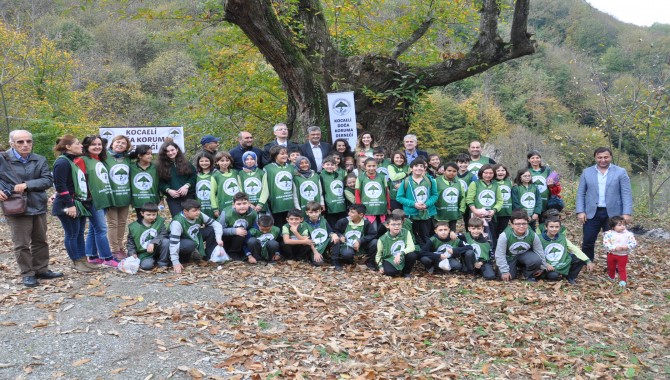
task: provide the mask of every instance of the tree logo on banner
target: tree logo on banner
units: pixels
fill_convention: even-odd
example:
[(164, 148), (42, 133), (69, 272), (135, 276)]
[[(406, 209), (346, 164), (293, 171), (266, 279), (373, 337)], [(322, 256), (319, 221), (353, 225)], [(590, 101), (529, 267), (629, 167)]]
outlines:
[(339, 116), (343, 116), (347, 114), (348, 114), (351, 109), (351, 105), (350, 105), (349, 101), (343, 98), (337, 98), (333, 103), (333, 107), (332, 109), (335, 114)]
[(138, 189), (144, 191), (148, 190), (152, 187), (153, 183), (153, 179), (150, 174), (142, 172), (136, 175), (133, 180), (133, 185)]

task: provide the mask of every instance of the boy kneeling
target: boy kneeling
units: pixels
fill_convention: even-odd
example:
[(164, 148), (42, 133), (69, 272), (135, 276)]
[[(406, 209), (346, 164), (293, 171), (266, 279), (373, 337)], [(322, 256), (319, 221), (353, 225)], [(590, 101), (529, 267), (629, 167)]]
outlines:
[[(465, 271), (471, 273), (475, 255), (472, 247), (466, 245), (453, 234), (452, 234), (447, 221), (438, 221), (435, 225), (434, 234), (421, 248), (419, 261), (423, 264), (428, 273), (432, 274), (436, 266), (446, 272), (453, 271)], [(469, 267), (463, 268), (462, 261), (465, 263), (470, 263)]]
[(589, 272), (593, 269), (593, 264), (587, 256), (576, 246), (569, 241), (564, 233), (560, 232), (562, 228), (560, 219), (554, 216), (544, 221), (545, 231), (539, 235), (544, 251), (547, 263), (553, 266), (554, 270), (546, 273), (545, 278), (550, 281), (557, 281), (566, 276), (568, 282), (574, 286), (576, 283), (576, 279), (583, 266), (586, 265)]
[(379, 272), (384, 275), (393, 276), (401, 274), (406, 278), (411, 278), (410, 273), (416, 261), (415, 246), (411, 234), (406, 230), (402, 228), (403, 219), (394, 215), (390, 215), (388, 225), (388, 232), (378, 239), (377, 246), (376, 262), (379, 267)]
[(542, 275), (544, 270), (550, 271), (554, 270), (552, 266), (546, 263), (543, 247), (538, 236), (528, 228), (529, 220), (526, 210), (522, 209), (513, 210), (510, 219), (511, 226), (507, 227), (498, 239), (495, 252), (495, 260), (500, 272), (500, 278), (504, 281), (509, 281), (515, 278), (517, 273), (517, 265), (524, 266), (524, 275), (528, 282), (536, 282), (538, 277)]
[(170, 257), (173, 267), (175, 273), (181, 273), (183, 269), (182, 261), (186, 262), (192, 260), (197, 263), (204, 258), (208, 261), (216, 245), (223, 246), (222, 235), (222, 227), (220, 223), (204, 214), (200, 212), (200, 203), (196, 200), (188, 199), (181, 203), (183, 211), (176, 215), (170, 224), (170, 243), (169, 247)]
[(280, 260), (280, 246), (278, 241), (276, 240), (281, 232), (278, 226), (274, 226), (274, 221), (271, 215), (264, 214), (259, 216), (257, 223), (259, 229), (251, 228), (249, 232), (251, 236), (247, 243), (250, 253), (248, 257), (249, 264), (255, 264), (261, 260), (273, 264)]
[(140, 211), (141, 219), (132, 223), (128, 227), (128, 236), (126, 246), (127, 253), (140, 259), (140, 268), (143, 270), (151, 270), (154, 266), (156, 259), (158, 262), (158, 266), (162, 268), (168, 266), (169, 254), (169, 240), (167, 237), (167, 231), (165, 227), (165, 220), (158, 215), (159, 208), (154, 202), (147, 202), (142, 207)]

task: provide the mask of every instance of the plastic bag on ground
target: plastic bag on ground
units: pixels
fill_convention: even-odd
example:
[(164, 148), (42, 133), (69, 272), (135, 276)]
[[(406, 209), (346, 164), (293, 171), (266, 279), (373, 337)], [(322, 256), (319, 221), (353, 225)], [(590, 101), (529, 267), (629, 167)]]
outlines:
[(215, 247), (211, 255), (210, 260), (211, 262), (218, 263), (223, 263), (231, 260), (229, 256), (226, 252), (224, 248), (220, 246), (216, 246), (218, 247)]
[(129, 256), (118, 263), (117, 269), (125, 273), (131, 274), (135, 274), (138, 272), (140, 265), (140, 259), (132, 256)]

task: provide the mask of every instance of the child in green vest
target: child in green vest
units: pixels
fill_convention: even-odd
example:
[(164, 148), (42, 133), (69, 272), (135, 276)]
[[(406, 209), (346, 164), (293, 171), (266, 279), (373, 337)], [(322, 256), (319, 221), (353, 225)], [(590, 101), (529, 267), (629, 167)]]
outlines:
[(224, 242), (226, 251), (233, 260), (242, 260), (252, 254), (247, 250), (246, 255), (244, 249), (248, 236), (249, 230), (256, 224), (257, 214), (250, 204), (248, 194), (239, 192), (233, 196), (233, 204), (220, 212), (219, 223), (221, 223)]
[(200, 204), (197, 200), (191, 199), (186, 199), (182, 204), (182, 212), (178, 213), (173, 219), (170, 224), (170, 243), (169, 247), (170, 259), (173, 265), (173, 269), (175, 273), (181, 273), (183, 269), (182, 262), (191, 261), (200, 262), (203, 258), (208, 261), (216, 245), (223, 247), (222, 234), (222, 227), (220, 223), (204, 214), (200, 213)]
[(294, 170), (298, 167), (296, 165), (297, 163), (297, 158), (301, 156), (301, 152), (299, 148), (297, 147), (293, 147), (293, 146), (289, 148), (288, 153), (288, 165), (292, 168), (290, 169)]
[(564, 277), (572, 285), (576, 284), (576, 279), (585, 264), (588, 271), (592, 271), (594, 266), (590, 260), (578, 247), (571, 243), (565, 234), (560, 232), (562, 227), (559, 217), (551, 217), (545, 221), (546, 230), (539, 235), (543, 248), (547, 263), (551, 265), (555, 270), (545, 272), (545, 278), (550, 281), (557, 281)]
[(484, 222), (480, 218), (474, 217), (469, 218), (468, 232), (459, 236), (465, 243), (473, 248), (474, 254), (471, 258), (468, 254), (464, 258), (464, 265), (466, 268), (466, 272), (470, 273), (481, 274), (487, 280), (491, 280), (495, 279), (495, 272), (493, 268), (493, 261), (491, 240), (484, 237)]
[(151, 270), (157, 260), (159, 267), (164, 268), (168, 266), (169, 262), (169, 241), (164, 219), (158, 215), (159, 208), (156, 203), (148, 202), (141, 207), (140, 211), (142, 218), (132, 223), (128, 227), (128, 236), (126, 246), (127, 252), (129, 256), (133, 256), (140, 259), (140, 268), (144, 270)]
[(397, 193), (396, 200), (403, 205), (403, 209), (405, 213), (412, 221), (413, 229), (412, 233), (418, 245), (422, 247), (431, 235), (432, 218), (436, 213), (435, 204), (438, 198), (437, 187), (434, 179), (426, 174), (427, 163), (421, 156), (412, 161), (410, 165), (411, 176), (402, 181)]
[(158, 188), (158, 177), (156, 167), (153, 163), (153, 153), (150, 145), (138, 145), (129, 155), (130, 159), (136, 161), (130, 164), (131, 201), (132, 204), (136, 211), (137, 219), (141, 219), (141, 213), (142, 207), (145, 203), (150, 202), (158, 204), (160, 201), (160, 196)]
[(391, 162), (385, 158), (385, 148), (381, 146), (373, 147), (373, 157), (377, 163), (377, 172), (381, 174), (386, 177), (388, 176), (388, 166)]
[[(470, 161), (470, 157), (467, 153), (463, 153), (456, 156), (455, 161), (458, 167), (458, 171), (457, 178), (460, 181), (466, 195), (471, 183), (478, 179), (468, 169)], [(463, 221), (465, 226), (467, 226), (470, 215), (469, 209), (467, 207), (465, 212), (463, 214)]]
[(259, 216), (257, 222), (258, 228), (251, 228), (249, 232), (250, 237), (247, 243), (250, 253), (248, 260), (249, 264), (254, 264), (260, 261), (265, 261), (266, 263), (273, 264), (279, 261), (281, 257), (279, 252), (280, 246), (277, 239), (281, 231), (277, 226), (274, 226), (274, 222), (271, 215), (264, 214)]
[(444, 221), (448, 222), (450, 231), (456, 231), (457, 222), (462, 216), (466, 209), (466, 205), (465, 201), (466, 193), (465, 187), (462, 184), (456, 177), (458, 173), (458, 166), (454, 163), (447, 163), (444, 167), (444, 174), (436, 179), (438, 198), (436, 204), (436, 209), (437, 213), (435, 219), (439, 221)]
[(354, 255), (365, 255), (367, 267), (376, 271), (377, 267), (374, 260), (377, 247), (376, 230), (372, 224), (365, 218), (366, 208), (363, 204), (352, 204), (349, 208), (348, 217), (340, 219), (334, 226), (334, 230), (339, 236), (339, 244), (335, 244), (331, 250), (333, 263), (337, 271), (342, 270), (342, 263), (354, 263)]
[(323, 170), (320, 174), (321, 185), (323, 190), (323, 197), (326, 209), (325, 218), (332, 227), (340, 219), (346, 216), (346, 204), (344, 194), (344, 177), (343, 172), (339, 171), (336, 161), (336, 155), (328, 155), (323, 161), (322, 166)]
[(214, 170), (211, 155), (205, 152), (201, 151), (194, 158), (194, 163), (196, 167), (197, 174), (196, 178), (195, 193), (196, 199), (201, 203), (201, 212), (211, 218), (217, 218), (219, 215), (219, 208), (217, 200), (217, 192), (219, 191), (216, 177), (213, 173)]
[(232, 156), (227, 151), (221, 151), (216, 154), (214, 159), (217, 167), (217, 170), (213, 172), (216, 185), (216, 203), (217, 207), (215, 217), (219, 217), (218, 212), (232, 205), (234, 195), (241, 191), (241, 187), (238, 178), (238, 173), (234, 168), (234, 162)]
[(293, 169), (287, 165), (288, 155), (287, 148), (282, 146), (273, 146), (270, 150), (270, 156), (271, 162), (264, 166), (265, 176), (264, 176), (262, 189), (258, 205), (263, 207), (268, 204), (273, 217), (276, 223), (286, 220), (288, 211), (294, 207), (293, 194)]
[(286, 259), (299, 261), (303, 260), (307, 261), (313, 252), (314, 242), (310, 238), (308, 227), (303, 222), (303, 213), (297, 209), (292, 209), (287, 212), (286, 224), (282, 228), (282, 235), (283, 245), (281, 249), (283, 255)]
[(389, 276), (401, 275), (406, 278), (410, 278), (412, 269), (416, 260), (415, 246), (411, 234), (406, 230), (402, 229), (402, 220), (396, 216), (392, 215), (389, 217), (388, 230), (377, 242), (377, 251), (375, 261), (379, 268), (379, 273)]
[(495, 260), (500, 274), (500, 278), (504, 281), (509, 281), (515, 278), (517, 273), (517, 266), (521, 265), (524, 269), (524, 275), (528, 282), (537, 282), (536, 277), (540, 277), (545, 270), (552, 271), (553, 267), (545, 261), (544, 249), (538, 236), (528, 228), (528, 216), (525, 210), (518, 210), (513, 210), (510, 219), (510, 226), (499, 237), (495, 251)]
[(522, 209), (526, 211), (531, 221), (531, 229), (535, 230), (537, 222), (542, 208), (541, 195), (539, 190), (536, 185), (532, 183), (532, 176), (528, 168), (524, 168), (519, 170), (515, 178), (512, 190), (512, 207), (514, 210), (518, 209)]
[(299, 156), (296, 160), (296, 168), (294, 172), (293, 179), (294, 184), (293, 189), (293, 197), (295, 208), (299, 209), (305, 213), (307, 203), (313, 201), (317, 201), (321, 206), (323, 210), (325, 207), (321, 185), (320, 176), (317, 172), (311, 169), (311, 166), (308, 158), (304, 156)]
[(307, 217), (304, 223), (308, 230), (310, 237), (314, 244), (312, 246), (312, 256), (311, 263), (315, 266), (320, 266), (323, 264), (326, 251), (330, 248), (331, 245), (339, 243), (339, 237), (333, 230), (325, 218), (321, 216), (321, 210), (322, 206), (317, 202), (311, 201), (307, 203), (306, 210)]
[(389, 193), (385, 178), (376, 172), (377, 164), (374, 158), (367, 158), (364, 163), (365, 165), (365, 172), (359, 175), (356, 182), (355, 189), (356, 202), (365, 205), (367, 210), (366, 214), (366, 218), (374, 225), (376, 230), (385, 220), (389, 209), (390, 203)]
[(354, 173), (349, 173), (345, 178), (345, 187), (344, 191), (345, 199), (347, 205), (347, 209), (351, 205), (356, 203), (355, 192), (355, 188), (357, 177)]
[(496, 217), (496, 231), (494, 231), (494, 237), (496, 238), (507, 228), (512, 209), (513, 209), (511, 193), (512, 189), (512, 183), (509, 177), (509, 173), (506, 167), (501, 164), (495, 164), (493, 167), (495, 174), (495, 181), (497, 184), (502, 196), (502, 206)]
[(475, 216), (484, 220), (485, 224), (485, 236), (490, 237), (494, 245), (496, 241), (495, 230), (496, 232), (496, 219), (497, 213), (502, 209), (503, 201), (501, 190), (498, 186), (497, 182), (494, 181), (495, 173), (491, 164), (484, 164), (479, 171), (479, 179), (470, 185), (466, 197), (466, 203), (470, 210), (471, 216)]
[(126, 136), (122, 135), (118, 135), (113, 137), (110, 143), (105, 164), (107, 166), (109, 175), (109, 182), (112, 190), (113, 206), (108, 208), (105, 214), (107, 221), (107, 232), (108, 238), (113, 255), (118, 261), (128, 256), (124, 251), (124, 236), (126, 228), (131, 201), (130, 164), (130, 160), (128, 154), (132, 147), (131, 140)]
[(258, 212), (265, 211), (263, 207), (259, 203), (260, 196), (263, 188), (264, 171), (258, 167), (258, 159), (256, 153), (252, 151), (246, 151), (242, 156), (243, 169), (238, 172), (238, 182), (241, 187), (241, 191), (247, 194), (252, 207)]
[(463, 269), (462, 260), (467, 253), (474, 258), (474, 253), (472, 248), (466, 245), (460, 240), (452, 235), (449, 227), (449, 223), (445, 221), (438, 221), (435, 225), (434, 232), (435, 234), (422, 245), (418, 260), (424, 265), (428, 273), (432, 274), (437, 266), (445, 272), (452, 271), (459, 271)]
[(438, 154), (433, 153), (428, 155), (428, 159), (427, 161), (428, 165), (426, 170), (428, 175), (435, 179), (443, 175), (445, 167), (442, 165), (440, 157)]
[(407, 164), (407, 159), (405, 153), (402, 151), (397, 151), (392, 154), (391, 163), (387, 165), (388, 179), (388, 184), (390, 199), (390, 205), (391, 211), (399, 209), (402, 209), (402, 205), (396, 201), (397, 191), (401, 183), (409, 174), (409, 168)]

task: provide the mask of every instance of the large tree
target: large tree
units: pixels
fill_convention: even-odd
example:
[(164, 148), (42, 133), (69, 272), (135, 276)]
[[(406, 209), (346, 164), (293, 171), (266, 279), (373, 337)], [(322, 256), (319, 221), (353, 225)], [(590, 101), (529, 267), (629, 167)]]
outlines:
[[(403, 56), (422, 40), (440, 17), (438, 3), (450, 3), (445, 1), (426, 1), (426, 11), (403, 41), (396, 40), (394, 46), (386, 52), (378, 51), (352, 54), (344, 50), (341, 41), (336, 41), (326, 16), (324, 0), (222, 0), (224, 19), (240, 28), (273, 67), (285, 86), (288, 98), (287, 120), (294, 137), (301, 137), (309, 125), (327, 125), (328, 115), (326, 93), (333, 90), (355, 92), (357, 121), (374, 134), (381, 143), (390, 146), (396, 145), (409, 128), (408, 116), (424, 90), (449, 84), (477, 74), (503, 62), (533, 53), (536, 45), (527, 31), (529, 0), (515, 0), (508, 42), (499, 36), (499, 21), (501, 17), (500, 0), (473, 1), (479, 12), (479, 27), (476, 37), (463, 53), (443, 55), (441, 60), (429, 63), (402, 60)], [(352, 2), (361, 5), (364, 1)], [(363, 18), (369, 15), (358, 15)]]

